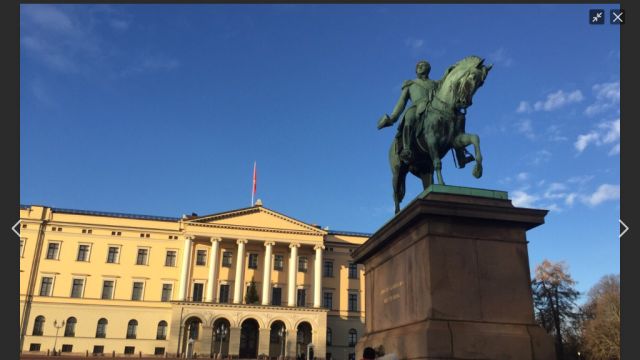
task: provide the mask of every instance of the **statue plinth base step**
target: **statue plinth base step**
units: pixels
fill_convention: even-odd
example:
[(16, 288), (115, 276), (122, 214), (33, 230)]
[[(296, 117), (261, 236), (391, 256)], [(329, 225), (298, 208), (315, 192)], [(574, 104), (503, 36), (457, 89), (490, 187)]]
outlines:
[(365, 265), (365, 334), (358, 343), (356, 357), (361, 358), (363, 347), (383, 348), (386, 354), (394, 353), (401, 359), (498, 359), (531, 360), (555, 358), (552, 338), (536, 325), (534, 319), (526, 236), (526, 231), (544, 223), (545, 210), (517, 208), (512, 205), (505, 192), (488, 190), (433, 185), (388, 222), (352, 254), (355, 261)]

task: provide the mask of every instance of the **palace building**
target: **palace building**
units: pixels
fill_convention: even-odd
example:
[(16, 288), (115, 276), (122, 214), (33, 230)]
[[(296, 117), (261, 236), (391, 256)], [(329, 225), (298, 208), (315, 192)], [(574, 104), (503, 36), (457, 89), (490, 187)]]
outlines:
[(261, 357), (290, 359), (311, 356), (321, 359), (355, 359), (355, 343), (364, 332), (364, 268), (351, 262), (351, 252), (366, 240), (370, 234), (336, 231), (305, 223), (267, 208), (258, 201), (255, 206), (206, 216), (184, 216), (178, 218), (64, 209), (34, 205), (20, 206), (20, 347), (23, 354), (46, 354), (56, 350), (68, 355), (141, 356), (223, 357), (255, 359)]

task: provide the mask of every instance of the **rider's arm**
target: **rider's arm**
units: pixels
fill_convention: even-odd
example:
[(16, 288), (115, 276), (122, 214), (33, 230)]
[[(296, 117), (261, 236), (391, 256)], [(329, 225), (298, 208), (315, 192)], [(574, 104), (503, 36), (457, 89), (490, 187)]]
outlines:
[(390, 116), (390, 117), (394, 123), (398, 118), (404, 109), (410, 97), (409, 94), (409, 87), (407, 86), (403, 88), (401, 95)]

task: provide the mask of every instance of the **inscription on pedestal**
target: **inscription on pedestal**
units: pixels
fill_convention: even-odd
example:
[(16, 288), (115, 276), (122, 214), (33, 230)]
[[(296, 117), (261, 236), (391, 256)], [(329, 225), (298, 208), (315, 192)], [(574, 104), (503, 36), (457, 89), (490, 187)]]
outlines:
[(400, 282), (395, 283), (391, 286), (384, 289), (380, 291), (380, 296), (383, 300), (383, 303), (386, 304), (392, 301), (393, 301), (397, 300), (401, 298), (400, 293), (400, 288), (404, 286), (404, 282), (400, 280)]

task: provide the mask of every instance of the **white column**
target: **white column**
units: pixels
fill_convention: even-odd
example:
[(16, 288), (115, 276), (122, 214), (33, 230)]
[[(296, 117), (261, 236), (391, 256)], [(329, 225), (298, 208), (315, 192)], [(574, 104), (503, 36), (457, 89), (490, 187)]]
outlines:
[(233, 303), (238, 304), (242, 302), (242, 296), (244, 284), (243, 285), (244, 273), (244, 259), (245, 245), (248, 241), (245, 239), (238, 239), (237, 242), (238, 246), (237, 251), (237, 257), (235, 278)]
[(315, 253), (314, 276), (314, 290), (313, 307), (317, 308), (321, 307), (321, 302), (322, 280), (322, 262), (324, 246), (319, 244), (314, 247)]
[(263, 273), (262, 303), (262, 305), (269, 305), (270, 301), (270, 294), (271, 276), (272, 268), (271, 270), (272, 247), (276, 244), (273, 242), (265, 242), (264, 245), (266, 248), (264, 260)]
[(296, 282), (297, 274), (298, 248), (300, 245), (296, 243), (289, 244), (290, 250), (289, 270), (288, 283), (288, 306), (295, 306), (296, 304), (295, 299), (296, 301)]
[(182, 261), (181, 267), (181, 271), (180, 284), (178, 298), (179, 301), (183, 301), (186, 299), (186, 295), (188, 284), (188, 278), (190, 265), (191, 255), (191, 251), (192, 241), (194, 238), (193, 236), (187, 235), (184, 241)]
[(218, 260), (219, 244), (222, 238), (215, 237), (211, 237), (211, 249), (209, 261), (210, 261), (209, 265), (208, 284), (205, 300), (207, 302), (212, 302), (215, 300), (216, 296), (217, 280)]

